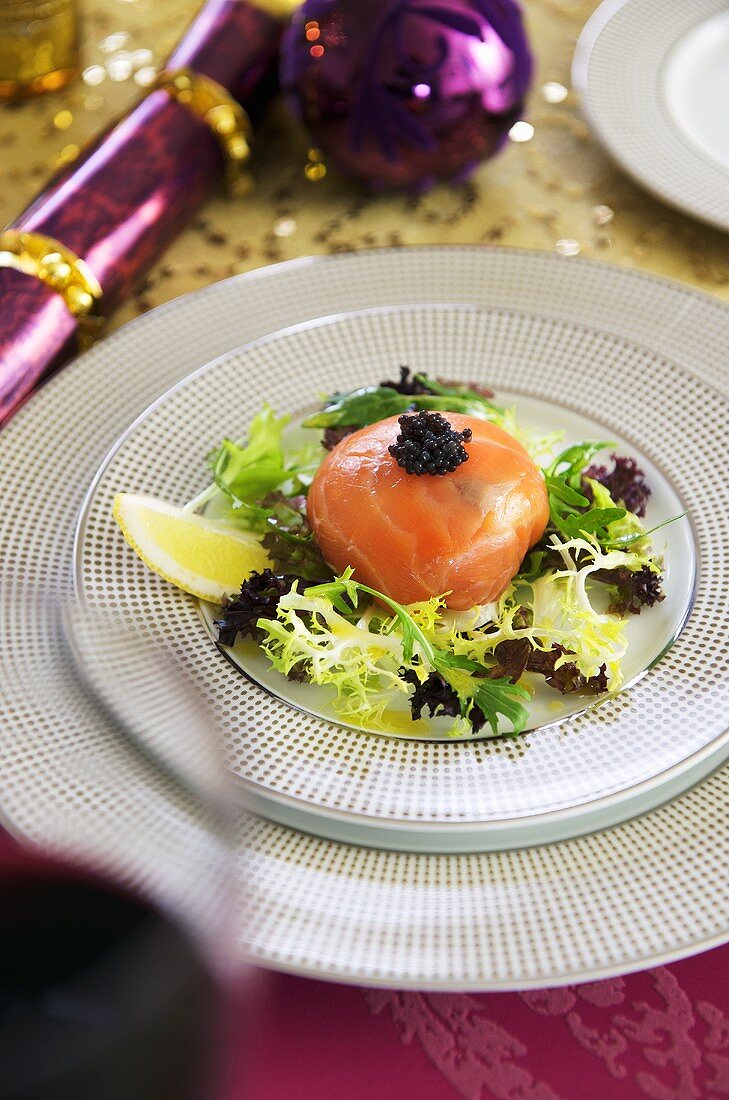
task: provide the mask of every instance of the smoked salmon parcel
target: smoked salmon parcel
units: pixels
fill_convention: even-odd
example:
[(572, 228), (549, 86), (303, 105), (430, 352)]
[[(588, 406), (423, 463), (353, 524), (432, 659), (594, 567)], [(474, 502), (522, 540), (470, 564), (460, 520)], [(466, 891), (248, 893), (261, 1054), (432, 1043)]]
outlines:
[(463, 446), (468, 458), (441, 476), (409, 473), (391, 453), (400, 432), (399, 417), (391, 417), (347, 435), (329, 454), (316, 473), (308, 493), (307, 514), (324, 559), (338, 574), (351, 566), (354, 577), (406, 605), (442, 594), (449, 609), (464, 610), (492, 602), (500, 597), (518, 571), (528, 551), (543, 535), (550, 515), (544, 475), (520, 443), (496, 423), (453, 413), (444, 418), (454, 431), (471, 433)]

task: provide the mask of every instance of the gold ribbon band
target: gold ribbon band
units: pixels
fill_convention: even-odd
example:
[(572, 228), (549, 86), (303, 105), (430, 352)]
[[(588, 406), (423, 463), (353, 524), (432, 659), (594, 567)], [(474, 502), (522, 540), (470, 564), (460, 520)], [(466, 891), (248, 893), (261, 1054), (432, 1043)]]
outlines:
[(195, 113), (209, 128), (223, 151), (227, 184), (236, 193), (244, 193), (250, 187), (250, 179), (244, 167), (251, 154), (252, 127), (247, 113), (222, 85), (208, 77), (188, 69), (164, 70), (159, 73), (153, 87), (164, 90), (172, 97)]
[(80, 347), (87, 347), (97, 335), (103, 323), (100, 310), (103, 291), (97, 279), (86, 263), (58, 241), (46, 235), (19, 230), (7, 230), (0, 234), (0, 267), (10, 267), (35, 277), (61, 295), (67, 307), (77, 321)]

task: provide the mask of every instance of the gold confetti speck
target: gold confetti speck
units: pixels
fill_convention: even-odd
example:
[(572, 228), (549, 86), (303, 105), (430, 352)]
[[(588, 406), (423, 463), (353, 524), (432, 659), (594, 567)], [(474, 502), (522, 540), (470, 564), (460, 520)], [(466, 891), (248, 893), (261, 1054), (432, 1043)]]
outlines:
[(308, 161), (304, 169), (305, 178), (311, 182), (317, 182), (325, 177), (327, 172), (326, 165), (323, 163), (321, 150), (315, 147), (308, 148)]
[(134, 75), (134, 81), (141, 87), (148, 87), (152, 85), (156, 79), (157, 73), (154, 67), (146, 66), (139, 69)]
[(82, 77), (85, 83), (91, 86), (95, 86), (101, 84), (104, 80), (106, 76), (106, 71), (101, 65), (92, 65), (85, 68), (82, 73)]
[(561, 238), (556, 241), (555, 246), (555, 250), (559, 255), (566, 256), (575, 256), (579, 254), (581, 250), (580, 244), (576, 239), (570, 238)]
[(146, 48), (142, 48), (133, 51), (131, 54), (131, 59), (133, 66), (137, 69), (144, 67), (151, 66), (154, 60), (154, 56), (152, 50)]
[(521, 119), (512, 125), (508, 135), (511, 140), (517, 143), (527, 142), (533, 138), (535, 132), (533, 125)]
[(117, 82), (121, 82), (127, 79), (132, 75), (133, 69), (130, 54), (125, 50), (114, 55), (107, 63), (107, 70), (111, 80)]
[(313, 182), (316, 182), (324, 178), (326, 174), (326, 166), (320, 162), (308, 162), (305, 167), (304, 172), (306, 179)]
[(97, 93), (93, 93), (86, 96), (84, 100), (84, 107), (89, 111), (96, 111), (103, 105), (104, 101), (103, 97)]
[(127, 32), (115, 32), (105, 37), (99, 44), (99, 49), (104, 53), (111, 54), (120, 49), (125, 45), (128, 40), (129, 36)]
[(63, 109), (56, 113), (53, 119), (53, 124), (56, 129), (61, 130), (65, 130), (69, 128), (73, 121), (73, 115), (71, 111), (67, 109)]
[(297, 225), (295, 219), (288, 217), (281, 217), (274, 222), (273, 229), (273, 233), (278, 237), (289, 237), (296, 231)]
[(593, 221), (595, 225), (605, 225), (610, 223), (614, 217), (614, 210), (610, 207), (604, 204), (600, 204), (593, 207), (591, 211)]
[(79, 146), (72, 142), (64, 147), (59, 154), (56, 160), (56, 164), (59, 168), (69, 164), (76, 159), (79, 153)]
[(561, 83), (554, 81), (549, 81), (542, 85), (541, 91), (543, 99), (550, 104), (558, 104), (564, 102), (568, 94), (568, 89)]

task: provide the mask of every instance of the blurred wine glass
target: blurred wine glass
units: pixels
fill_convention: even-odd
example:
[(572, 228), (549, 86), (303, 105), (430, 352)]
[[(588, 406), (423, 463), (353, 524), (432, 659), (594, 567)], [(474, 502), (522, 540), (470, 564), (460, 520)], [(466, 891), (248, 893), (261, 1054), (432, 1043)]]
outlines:
[(36, 589), (6, 590), (2, 598), (37, 602), (39, 628), (54, 633), (52, 666), (26, 670), (28, 692), (39, 721), (55, 707), (73, 708), (79, 738), (66, 751), (78, 794), (37, 809), (31, 843), (0, 835), (0, 1097), (10, 1100), (206, 1100), (216, 1097), (225, 1056), (221, 1038), (221, 1021), (234, 974), (233, 920), (238, 898), (232, 866), (232, 812), (220, 735), (213, 715), (175, 661), (161, 651), (154, 638), (76, 604), (62, 605)]

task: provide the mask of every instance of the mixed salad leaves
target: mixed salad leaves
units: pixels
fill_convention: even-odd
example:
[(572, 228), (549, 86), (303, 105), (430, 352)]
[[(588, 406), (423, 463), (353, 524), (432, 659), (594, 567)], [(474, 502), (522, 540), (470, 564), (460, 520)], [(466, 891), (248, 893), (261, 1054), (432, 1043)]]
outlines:
[[(226, 518), (260, 535), (273, 567), (251, 575), (223, 605), (217, 621), (220, 645), (233, 646), (239, 638), (254, 638), (275, 669), (287, 677), (333, 688), (335, 709), (344, 720), (369, 728), (387, 728), (394, 700), (407, 702), (413, 718), (447, 716), (454, 737), (482, 730), (517, 735), (526, 728), (532, 687), (540, 681), (558, 693), (600, 694), (621, 688), (627, 618), (662, 600), (662, 561), (655, 555), (643, 520), (650, 489), (634, 459), (613, 453), (610, 465), (593, 464), (597, 455), (616, 446), (609, 441), (587, 441), (567, 447), (554, 456), (560, 436), (553, 434), (538, 438), (520, 429), (513, 410), (494, 403), (492, 392), (476, 385), (432, 379), (401, 367), (399, 380), (333, 395), (302, 424), (317, 434), (312, 444), (288, 450), (283, 431), (288, 420), (265, 406), (252, 422), (246, 442), (225, 441), (209, 458), (214, 483), (187, 506), (199, 510), (213, 497), (226, 501)], [(407, 607), (357, 580), (349, 569), (335, 577), (323, 559), (306, 516), (306, 493), (324, 454), (352, 431), (391, 416), (422, 409), (464, 413), (497, 423), (519, 439), (543, 470), (551, 512), (547, 530), (498, 601), (463, 612), (448, 611), (444, 594)]]

